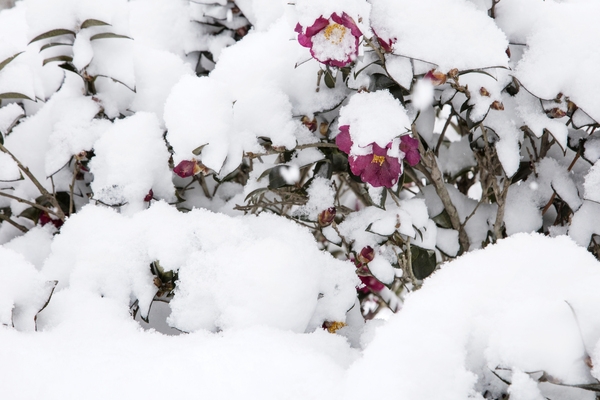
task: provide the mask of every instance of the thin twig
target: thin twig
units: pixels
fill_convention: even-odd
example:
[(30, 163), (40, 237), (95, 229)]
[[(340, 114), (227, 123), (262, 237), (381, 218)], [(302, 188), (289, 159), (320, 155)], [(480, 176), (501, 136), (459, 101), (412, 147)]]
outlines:
[(0, 220), (6, 221), (7, 222), (13, 226), (21, 231), (21, 232), (26, 233), (28, 232), (28, 230), (25, 226), (21, 225), (14, 221), (9, 217), (5, 215), (1, 214), (0, 215)]
[(53, 210), (36, 203), (26, 200), (16, 196), (5, 193), (0, 191), (0, 196), (10, 198), (17, 201), (21, 203), (27, 204), (33, 207), (45, 212), (56, 216), (59, 217), (58, 213)]
[(29, 168), (25, 167), (4, 145), (0, 144), (0, 151), (1, 151), (7, 154), (16, 162), (18, 166), (32, 182), (37, 188), (44, 197), (56, 208), (56, 212), (53, 212), (60, 220), (65, 221), (66, 217), (59, 204), (56, 198), (46, 190), (30, 171)]

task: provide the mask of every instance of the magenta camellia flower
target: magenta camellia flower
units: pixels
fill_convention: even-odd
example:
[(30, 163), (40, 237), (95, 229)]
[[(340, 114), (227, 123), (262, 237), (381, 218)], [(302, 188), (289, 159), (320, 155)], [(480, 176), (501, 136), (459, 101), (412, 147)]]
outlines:
[(352, 173), (360, 177), (362, 181), (370, 184), (374, 187), (386, 187), (390, 188), (395, 185), (403, 170), (401, 161), (405, 158), (409, 165), (414, 166), (420, 161), (420, 156), (418, 152), (418, 141), (407, 135), (402, 136), (400, 140), (399, 152), (397, 152), (397, 156), (390, 155), (393, 146), (393, 142), (388, 143), (386, 147), (381, 147), (376, 143), (371, 143), (373, 153), (365, 155), (355, 155), (351, 154), (351, 148), (353, 144), (350, 134), (348, 125), (339, 126), (340, 132), (336, 138), (336, 143), (338, 148), (349, 155), (349, 162)]
[(355, 60), (358, 53), (359, 38), (362, 34), (352, 18), (344, 12), (341, 17), (334, 12), (328, 20), (322, 16), (317, 19), (312, 25), (304, 30), (299, 23), (294, 30), (298, 33), (298, 40), (301, 45), (310, 49), (312, 57), (324, 64), (336, 67), (344, 67), (350, 64)]

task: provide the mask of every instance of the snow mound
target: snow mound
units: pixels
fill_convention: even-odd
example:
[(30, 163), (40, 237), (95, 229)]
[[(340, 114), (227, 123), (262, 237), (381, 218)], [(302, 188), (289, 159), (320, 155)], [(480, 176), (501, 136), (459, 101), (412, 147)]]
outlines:
[[(483, 250), (475, 251), (447, 264), (426, 281), (422, 289), (409, 296), (401, 313), (393, 316), (388, 324), (378, 330), (372, 342), (364, 352), (364, 357), (349, 369), (349, 398), (379, 397), (391, 393), (402, 393), (405, 399), (465, 399), (485, 390), (495, 391), (503, 383), (489, 371), (498, 368), (513, 370), (516, 385), (512, 392), (522, 392), (522, 379), (518, 380), (518, 371), (544, 371), (558, 382), (574, 384), (590, 382), (591, 374), (585, 362), (585, 354), (591, 354), (593, 364), (597, 364), (600, 353), (592, 353), (600, 334), (600, 319), (596, 310), (600, 304), (600, 294), (596, 289), (600, 283), (600, 267), (594, 257), (565, 236), (550, 238), (535, 234), (517, 234)], [(497, 370), (509, 382), (511, 372)], [(386, 385), (361, 385), (376, 380)], [(530, 393), (537, 392), (528, 387)]]

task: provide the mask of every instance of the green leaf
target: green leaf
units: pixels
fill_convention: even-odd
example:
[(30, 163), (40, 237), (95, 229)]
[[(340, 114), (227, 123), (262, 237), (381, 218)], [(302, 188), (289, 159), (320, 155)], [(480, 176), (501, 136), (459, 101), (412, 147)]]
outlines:
[(43, 63), (43, 65), (45, 65), (51, 62), (72, 62), (73, 58), (70, 56), (61, 55), (61, 56), (52, 57), (44, 60)]
[(4, 93), (0, 94), (0, 99), (24, 99), (34, 101), (34, 100), (24, 94), (15, 92), (6, 92), (8, 93)]
[(21, 217), (29, 219), (35, 223), (37, 223), (41, 214), (41, 210), (38, 209), (34, 207), (31, 207), (27, 208), (19, 214), (19, 217)]
[(474, 106), (469, 104), (469, 99), (468, 99), (461, 105), (460, 112), (461, 113), (474, 107)]
[(111, 25), (103, 21), (95, 19), (86, 19), (81, 25), (80, 29), (85, 29), (94, 26), (108, 26)]
[(446, 229), (451, 229), (452, 227), (451, 219), (450, 218), (448, 212), (444, 209), (441, 213), (436, 216), (435, 216), (431, 219), (439, 226)]
[(128, 36), (116, 34), (111, 32), (104, 32), (106, 33), (101, 33), (91, 36), (90, 41), (101, 39), (109, 39), (116, 38), (131, 39), (132, 41), (132, 38)]
[(79, 75), (79, 73), (75, 66), (70, 62), (66, 62), (64, 63), (59, 65), (59, 67), (66, 70), (74, 73)]
[(77, 34), (76, 33), (70, 30), (64, 29), (56, 29), (52, 30), (37, 36), (28, 43), (30, 44), (37, 41), (54, 37), (64, 35), (71, 35), (75, 36)]
[(411, 245), (411, 261), (412, 265), (413, 273), (416, 279), (421, 280), (425, 279), (432, 274), (436, 267), (436, 259), (435, 252), (431, 250), (427, 250), (417, 246)]
[(249, 193), (244, 200), (245, 202), (252, 198), (268, 191), (268, 188), (259, 188)]
[(40, 52), (46, 49), (59, 46), (72, 46), (72, 44), (70, 43), (52, 42), (53, 43), (48, 43), (44, 45), (40, 48)]
[(289, 185), (286, 180), (281, 173), (282, 168), (289, 168), (286, 166), (275, 166), (277, 167), (271, 169), (269, 173), (269, 183), (268, 188), (271, 189), (276, 189), (284, 186), (288, 186)]
[(385, 206), (387, 198), (388, 193), (388, 189), (386, 188), (383, 189), (378, 207), (385, 210)]
[(329, 69), (326, 69), (324, 72), (324, 81), (327, 87), (331, 89), (335, 87), (335, 79)]
[(202, 150), (208, 143), (207, 143), (205, 144), (204, 144), (198, 147), (192, 151), (193, 154), (197, 156), (199, 156)]
[(121, 81), (112, 77), (105, 75), (98, 74), (96, 77), (102, 77), (104, 78), (111, 79), (113, 82), (118, 83), (124, 86), (128, 89), (135, 93), (136, 93), (136, 89), (135, 87), (133, 88), (129, 87), (128, 85)]
[(12, 61), (19, 55), (23, 53), (24, 52), (20, 52), (8, 58), (1, 62), (0, 63), (0, 70), (1, 70)]

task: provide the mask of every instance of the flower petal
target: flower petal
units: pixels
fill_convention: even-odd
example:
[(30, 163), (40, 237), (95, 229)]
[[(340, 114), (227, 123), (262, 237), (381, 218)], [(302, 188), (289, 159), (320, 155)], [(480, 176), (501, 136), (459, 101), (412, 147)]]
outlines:
[(361, 36), (362, 34), (360, 30), (354, 21), (349, 15), (344, 12), (341, 17), (339, 16), (335, 13), (331, 15), (331, 20), (350, 29), (353, 36), (357, 37), (357, 38)]
[(420, 155), (418, 151), (418, 140), (413, 138), (408, 135), (401, 136), (400, 150), (405, 153), (405, 158), (410, 166), (414, 166), (418, 164), (420, 160)]
[(336, 136), (335, 141), (336, 139), (336, 144), (340, 150), (348, 154), (350, 153), (350, 150), (353, 144), (353, 142), (350, 136), (349, 129), (349, 125), (344, 125), (339, 127), (340, 133)]
[(305, 35), (309, 38), (313, 36), (329, 25), (329, 20), (321, 16), (313, 23), (313, 25), (307, 28), (306, 31)]

